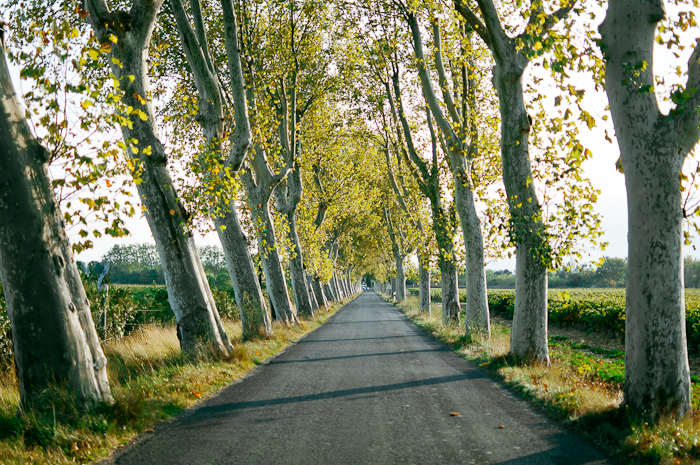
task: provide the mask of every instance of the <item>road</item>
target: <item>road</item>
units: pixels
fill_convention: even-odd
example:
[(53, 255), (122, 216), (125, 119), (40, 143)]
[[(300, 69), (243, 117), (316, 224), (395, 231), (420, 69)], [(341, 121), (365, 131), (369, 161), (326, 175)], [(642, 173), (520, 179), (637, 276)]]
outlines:
[(245, 379), (226, 388), (219, 394), (147, 435), (135, 444), (117, 453), (109, 462), (119, 464), (410, 464), (605, 464), (610, 463), (592, 447), (492, 380), (479, 368), (461, 358), (426, 335), (398, 311), (368, 290), (339, 311), (317, 330)]

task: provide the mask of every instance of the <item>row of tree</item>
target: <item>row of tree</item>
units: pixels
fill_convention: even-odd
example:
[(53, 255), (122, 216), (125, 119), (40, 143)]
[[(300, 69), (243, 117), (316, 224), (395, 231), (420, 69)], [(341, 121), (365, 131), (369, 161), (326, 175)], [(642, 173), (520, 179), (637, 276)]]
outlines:
[[(356, 291), (359, 274), (369, 273), (382, 283), (392, 278), (398, 301), (405, 298), (406, 258), (418, 255), (421, 310), (430, 310), (430, 267), (439, 267), (444, 324), (459, 322), (458, 263), (465, 264), (467, 295), (465, 332), (490, 335), (485, 259), (515, 253), (515, 308), (510, 351), (526, 363), (548, 364), (547, 295), (549, 273), (599, 241), (601, 221), (592, 208), (598, 193), (583, 174), (583, 163), (593, 155), (580, 141), (579, 127), (596, 125), (573, 75), (589, 74), (607, 93), (627, 186), (630, 248), (626, 273), (627, 301), (625, 406), (654, 418), (664, 414), (683, 416), (690, 412), (690, 381), (684, 327), (682, 239), (684, 217), (692, 216), (682, 166), (700, 138), (700, 44), (691, 48), (684, 80), (667, 97), (668, 115), (658, 109), (652, 50), (657, 41), (682, 51), (680, 36), (655, 35), (660, 23), (666, 32), (695, 25), (692, 9), (666, 21), (662, 1), (611, 0), (598, 37), (593, 27), (593, 4), (571, 2), (413, 1), (222, 0), (215, 2), (160, 0), (109, 5), (106, 0), (85, 0), (85, 4), (6, 0), (13, 30), (14, 57), (34, 86), (24, 96), (44, 146), (30, 132), (3, 61), (2, 151), (0, 161), (0, 270), (11, 316), (24, 403), (48, 382), (48, 374), (71, 382), (86, 400), (110, 400), (101, 354), (62, 224), (80, 229), (77, 249), (90, 246), (89, 236), (126, 234), (120, 217), (134, 213), (135, 205), (112, 194), (135, 188), (154, 237), (184, 351), (207, 345), (224, 355), (233, 348), (221, 325), (193, 234), (211, 227), (219, 234), (246, 338), (269, 332), (272, 316), (291, 325), (331, 300)], [(259, 251), (273, 314), (263, 299), (251, 250)], [(37, 339), (61, 355), (56, 367), (31, 352)], [(42, 325), (60, 321), (66, 332), (50, 337)], [(44, 165), (52, 161), (61, 168), (49, 179)], [(88, 230), (91, 214), (107, 226)], [(55, 320), (38, 321), (49, 304)], [(57, 295), (55, 304), (44, 298), (48, 287)], [(73, 111), (81, 115), (77, 127), (68, 123)], [(288, 268), (295, 307), (285, 281)], [(108, 140), (114, 127), (123, 137)], [(42, 369), (29, 366), (42, 359)]]
[[(582, 163), (593, 155), (578, 139), (578, 125), (596, 126), (595, 118), (582, 106), (585, 91), (578, 88), (571, 75), (585, 73), (607, 93), (612, 118), (621, 155), (616, 167), (625, 175), (628, 199), (629, 249), (624, 280), (618, 263), (608, 259), (596, 278), (610, 286), (624, 282), (627, 290), (625, 407), (654, 419), (661, 415), (684, 416), (690, 412), (690, 379), (685, 332), (683, 240), (689, 241), (682, 223), (698, 211), (691, 208), (683, 165), (700, 139), (700, 43), (688, 45), (678, 35), (690, 26), (685, 17), (695, 18), (691, 7), (668, 19), (662, 1), (610, 0), (597, 36), (591, 4), (572, 2), (547, 3), (539, 1), (498, 4), (489, 0), (474, 2), (356, 2), (357, 23), (365, 25), (363, 45), (367, 58), (365, 110), (376, 126), (376, 142), (386, 156), (386, 191), (396, 199), (384, 207), (384, 221), (394, 262), (390, 280), (398, 301), (405, 297), (405, 258), (414, 251), (418, 253), (421, 308), (427, 310), (431, 251), (435, 250), (441, 275), (443, 323), (458, 321), (456, 261), (462, 260), (466, 269), (466, 334), (490, 334), (485, 265), (490, 244), (505, 245), (516, 250), (515, 307), (509, 352), (530, 363), (549, 364), (547, 336), (547, 294), (549, 274), (571, 256), (580, 256), (582, 244), (595, 244), (600, 236), (599, 219), (591, 207), (598, 194), (582, 174)], [(669, 96), (655, 89), (665, 79), (653, 74), (653, 51), (656, 42), (685, 53), (688, 62)], [(540, 90), (549, 83), (556, 94), (553, 107)], [(428, 202), (428, 214), (412, 207), (420, 196)], [(464, 249), (455, 244), (460, 225)], [(495, 180), (502, 180), (505, 192), (501, 192)], [(661, 112), (659, 100), (671, 110)], [(659, 32), (673, 30), (671, 39)], [(425, 233), (430, 223), (434, 234)]]
[[(71, 211), (71, 197), (63, 194), (68, 184), (76, 190), (74, 197), (109, 221), (104, 231), (113, 235), (125, 234), (119, 214), (134, 208), (122, 198), (90, 197), (99, 184), (111, 188), (126, 174), (132, 179), (157, 246), (157, 256), (150, 250), (135, 251), (161, 267), (183, 351), (206, 348), (227, 357), (234, 349), (223, 328), (193, 236), (199, 221), (210, 221), (219, 235), (241, 318), (244, 339), (272, 333), (271, 318), (290, 324), (358, 291), (357, 256), (348, 248), (363, 220), (357, 199), (364, 186), (355, 171), (359, 152), (355, 136), (363, 129), (332, 113), (335, 93), (326, 95), (343, 76), (329, 71), (337, 63), (329, 39), (331, 11), (322, 4), (236, 3), (226, 0), (217, 5), (191, 4), (135, 1), (124, 11), (101, 0), (89, 1), (82, 5), (34, 2), (31, 7), (9, 2), (22, 74), (33, 79), (37, 102), (49, 94), (48, 112), (56, 105), (73, 111), (72, 102), (56, 100), (55, 94), (72, 94), (87, 116), (79, 120), (80, 129), (90, 137), (108, 137), (111, 125), (121, 130), (122, 140), (99, 142), (103, 148), (113, 143), (127, 156), (108, 171), (105, 152), (65, 151), (72, 134), (62, 133), (70, 121), (56, 125), (39, 112), (38, 125), (49, 134), (35, 137), (12, 85), (5, 57), (6, 44), (3, 36), (0, 172), (0, 272), (11, 322), (22, 407), (31, 406), (43, 390), (56, 383), (67, 384), (83, 403), (112, 402), (103, 355), (64, 225), (87, 224), (89, 213)], [(157, 114), (153, 96), (165, 77), (180, 77), (175, 94)], [(258, 248), (272, 309), (267, 308), (250, 248)], [(57, 62), (71, 64), (81, 84), (50, 73)], [(172, 152), (162, 142), (160, 125), (167, 120)], [(64, 170), (48, 176), (47, 163), (58, 160)], [(296, 306), (292, 305), (283, 264), (289, 269)], [(112, 82), (112, 91), (97, 92), (94, 83)], [(304, 181), (314, 183), (314, 192), (302, 199)], [(72, 167), (89, 159), (89, 176)], [(112, 118), (88, 117), (93, 106)], [(22, 49), (35, 45), (37, 52), (30, 57)], [(179, 172), (186, 172), (178, 186), (172, 177)], [(48, 21), (49, 27), (34, 29), (41, 19)], [(329, 166), (322, 159), (335, 156), (340, 158)], [(310, 246), (304, 254), (300, 237)]]

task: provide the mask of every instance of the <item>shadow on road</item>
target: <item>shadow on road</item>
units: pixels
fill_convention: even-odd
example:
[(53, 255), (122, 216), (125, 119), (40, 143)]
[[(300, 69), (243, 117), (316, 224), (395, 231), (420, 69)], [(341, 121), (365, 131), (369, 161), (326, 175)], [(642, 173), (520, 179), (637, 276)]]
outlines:
[[(296, 344), (319, 343), (324, 343), (322, 342), (331, 343), (357, 341), (380, 340), (387, 340), (397, 338), (417, 337), (416, 334), (409, 334), (407, 335), (386, 336), (380, 337), (354, 338), (328, 339), (315, 339), (307, 338), (300, 341)], [(422, 336), (424, 335), (417, 335)]]
[(261, 400), (257, 401), (231, 403), (199, 408), (186, 422), (198, 421), (204, 421), (215, 418), (220, 415), (230, 416), (232, 412), (255, 408), (321, 400), (338, 398), (362, 394), (367, 394), (384, 392), (449, 383), (474, 379), (488, 378), (481, 370), (475, 370), (456, 375), (431, 378), (384, 385), (339, 390), (315, 394)]
[(512, 459), (493, 463), (492, 465), (540, 465), (544, 464), (581, 465), (592, 463), (603, 463), (602, 457), (586, 453), (577, 455), (571, 454), (569, 450), (572, 446), (569, 435), (563, 434), (554, 434), (546, 436), (546, 440), (553, 448), (542, 451), (522, 456)]
[(443, 347), (432, 349), (415, 350), (407, 351), (392, 352), (376, 353), (342, 356), (328, 357), (323, 358), (288, 360), (277, 360), (270, 362), (270, 365), (277, 364), (303, 363), (310, 362), (316, 362), (348, 359), (370, 357), (375, 357), (399, 355), (418, 353), (425, 353), (446, 351), (447, 349)]

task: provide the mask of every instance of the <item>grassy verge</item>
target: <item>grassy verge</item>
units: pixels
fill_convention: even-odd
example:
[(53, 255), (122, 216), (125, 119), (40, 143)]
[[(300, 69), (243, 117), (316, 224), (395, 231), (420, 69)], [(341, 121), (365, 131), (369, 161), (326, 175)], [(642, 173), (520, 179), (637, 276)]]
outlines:
[(0, 372), (0, 463), (46, 463), (55, 464), (92, 462), (108, 456), (115, 448), (142, 433), (153, 432), (152, 427), (158, 423), (170, 419), (233, 381), (242, 377), (251, 369), (277, 354), (326, 321), (346, 301), (332, 305), (328, 312), (290, 327), (280, 324), (273, 325), (274, 336), (240, 343), (241, 329), (239, 322), (226, 322), (224, 326), (235, 347), (234, 357), (225, 360), (203, 354), (186, 356), (180, 352), (174, 326), (148, 326), (129, 336), (105, 346), (112, 392), (117, 402), (113, 405), (102, 405), (88, 412), (81, 411), (71, 397), (61, 388), (46, 391), (42, 409), (20, 416), (16, 415), (19, 399), (17, 379), (12, 368)]
[[(656, 425), (651, 425), (630, 415), (620, 407), (624, 377), (624, 352), (585, 346), (563, 337), (551, 337), (549, 343), (552, 364), (548, 367), (522, 365), (508, 355), (510, 334), (509, 327), (493, 322), (491, 339), (469, 339), (464, 337), (464, 327), (442, 326), (440, 306), (433, 306), (432, 316), (419, 313), (417, 297), (410, 297), (398, 305), (409, 318), (426, 332), (465, 358), (474, 362), (515, 391), (543, 406), (557, 418), (574, 428), (610, 455), (624, 463), (635, 464), (687, 464), (700, 462), (700, 415), (678, 421), (663, 419)], [(700, 407), (700, 386), (693, 380), (693, 407)]]

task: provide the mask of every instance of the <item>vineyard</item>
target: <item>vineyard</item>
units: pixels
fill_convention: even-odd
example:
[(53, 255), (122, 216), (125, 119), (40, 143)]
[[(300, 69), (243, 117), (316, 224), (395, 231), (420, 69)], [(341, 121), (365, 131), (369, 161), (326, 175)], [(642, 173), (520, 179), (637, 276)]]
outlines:
[[(603, 331), (620, 338), (624, 335), (625, 321), (625, 289), (550, 289), (548, 303), (550, 325), (568, 325), (591, 331)], [(689, 351), (694, 352), (700, 352), (700, 289), (689, 289), (685, 291), (686, 313), (686, 332)], [(513, 318), (515, 291), (497, 289), (488, 291), (488, 297), (490, 312), (492, 316), (498, 315), (508, 319)], [(433, 302), (441, 302), (441, 289), (432, 289), (432, 296)], [(460, 299), (463, 303), (466, 299), (464, 291), (460, 291)], [(418, 295), (418, 289), (411, 289), (411, 294)]]

